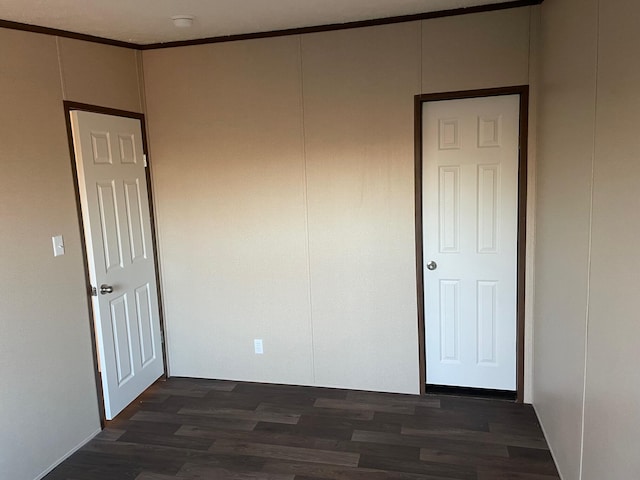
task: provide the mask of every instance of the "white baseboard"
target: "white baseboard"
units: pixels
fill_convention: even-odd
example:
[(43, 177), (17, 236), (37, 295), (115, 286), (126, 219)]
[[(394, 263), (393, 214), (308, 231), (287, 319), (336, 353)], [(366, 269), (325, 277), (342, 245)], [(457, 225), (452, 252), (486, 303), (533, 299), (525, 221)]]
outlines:
[(102, 432), (100, 428), (94, 432), (87, 437), (74, 447), (67, 453), (61, 457), (56, 461), (49, 467), (35, 478), (34, 480), (41, 480), (52, 471), (65, 460), (91, 440), (99, 433)]

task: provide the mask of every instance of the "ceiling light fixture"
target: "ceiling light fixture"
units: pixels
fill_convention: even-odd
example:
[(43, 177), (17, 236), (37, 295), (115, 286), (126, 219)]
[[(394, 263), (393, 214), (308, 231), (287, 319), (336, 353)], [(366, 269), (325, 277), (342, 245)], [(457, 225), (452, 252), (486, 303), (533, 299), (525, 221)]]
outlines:
[(194, 17), (190, 15), (177, 15), (172, 17), (172, 20), (175, 26), (179, 28), (187, 28), (191, 27), (193, 23)]

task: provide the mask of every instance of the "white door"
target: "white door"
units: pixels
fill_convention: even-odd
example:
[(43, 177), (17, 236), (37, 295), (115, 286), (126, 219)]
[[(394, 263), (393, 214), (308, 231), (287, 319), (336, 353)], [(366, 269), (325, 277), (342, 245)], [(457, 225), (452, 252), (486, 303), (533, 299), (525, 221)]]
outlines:
[(71, 118), (91, 284), (97, 288), (97, 294), (92, 297), (96, 331), (96, 339), (104, 397), (105, 415), (108, 420), (113, 418), (164, 373), (162, 346), (156, 278), (141, 127), (141, 122), (136, 119), (72, 110)]
[(519, 95), (467, 99), (427, 102), (423, 104), (423, 228), (426, 371), (427, 384), (516, 391), (516, 328), (518, 195)]

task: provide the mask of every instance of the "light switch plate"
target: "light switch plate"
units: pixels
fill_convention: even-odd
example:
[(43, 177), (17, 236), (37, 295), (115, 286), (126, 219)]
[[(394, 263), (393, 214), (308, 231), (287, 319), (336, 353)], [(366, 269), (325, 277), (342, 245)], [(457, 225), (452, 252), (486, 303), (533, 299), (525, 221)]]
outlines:
[(56, 235), (58, 236), (53, 236), (52, 238), (54, 257), (60, 256), (65, 254), (65, 249), (63, 236), (61, 235)]

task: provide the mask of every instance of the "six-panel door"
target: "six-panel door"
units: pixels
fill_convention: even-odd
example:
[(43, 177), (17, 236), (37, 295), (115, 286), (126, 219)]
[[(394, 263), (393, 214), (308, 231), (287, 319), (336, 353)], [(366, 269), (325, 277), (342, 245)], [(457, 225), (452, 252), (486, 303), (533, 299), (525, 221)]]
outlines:
[(427, 102), (423, 104), (423, 228), (426, 371), (427, 384), (516, 391), (516, 325), (518, 176), (519, 95), (502, 96)]
[(73, 110), (71, 117), (91, 281), (99, 292), (93, 299), (93, 306), (106, 417), (110, 420), (164, 373), (156, 279), (141, 127), (140, 120)]

